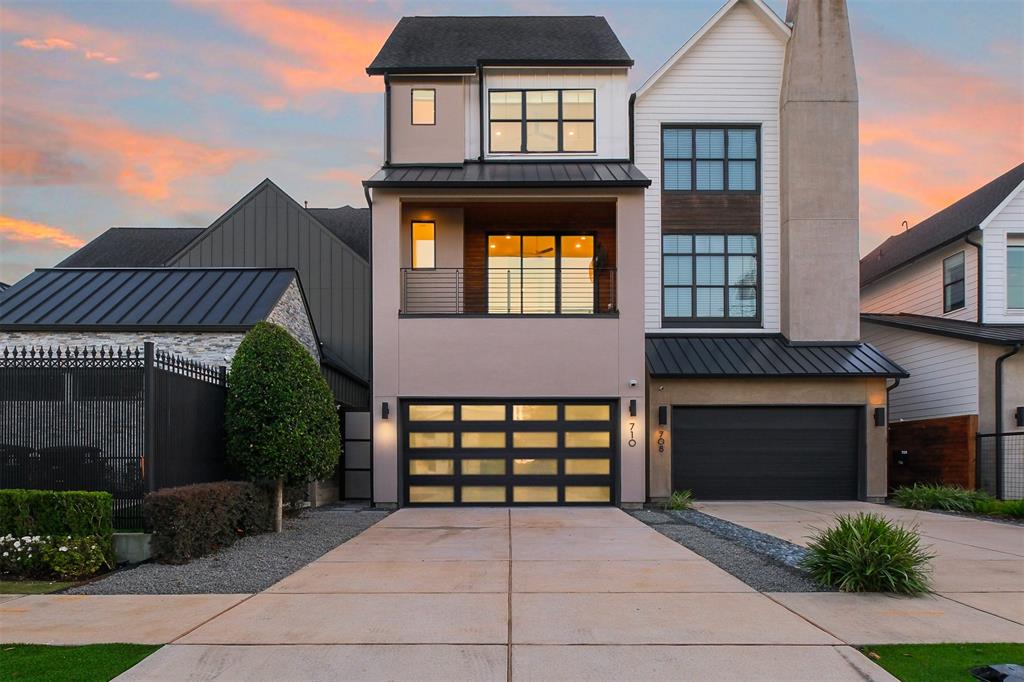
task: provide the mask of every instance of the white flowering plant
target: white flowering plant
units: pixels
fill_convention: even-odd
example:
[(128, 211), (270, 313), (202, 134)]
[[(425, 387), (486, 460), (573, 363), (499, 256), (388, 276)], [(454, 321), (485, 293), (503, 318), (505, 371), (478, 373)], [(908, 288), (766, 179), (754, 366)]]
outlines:
[(84, 536), (80, 537), (49, 535), (27, 535), (19, 537), (9, 534), (0, 537), (0, 574), (13, 577), (54, 577), (76, 579), (90, 576), (105, 568), (111, 568), (103, 543), (98, 536)]

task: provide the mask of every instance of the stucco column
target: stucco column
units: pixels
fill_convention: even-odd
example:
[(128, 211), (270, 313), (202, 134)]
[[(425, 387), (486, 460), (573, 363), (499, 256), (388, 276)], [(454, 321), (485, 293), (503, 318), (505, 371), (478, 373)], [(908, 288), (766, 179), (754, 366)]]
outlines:
[[(373, 394), (371, 402), (371, 414), (373, 422), (373, 500), (379, 504), (394, 504), (398, 502), (398, 433), (399, 413), (397, 401), (399, 377), (398, 370), (399, 345), (398, 312), (400, 305), (400, 257), (399, 252), (400, 202), (397, 194), (380, 191), (374, 197), (372, 221), (373, 239), (372, 267), (373, 289)], [(388, 402), (390, 413), (388, 420), (382, 417), (383, 402)]]
[[(619, 195), (616, 206), (617, 252), (617, 300), (619, 315), (618, 329), (620, 405), (620, 500), (623, 505), (640, 504), (646, 501), (645, 416), (646, 412), (645, 389), (644, 309), (644, 216), (643, 191), (628, 191)], [(629, 402), (636, 399), (636, 416), (629, 415)]]

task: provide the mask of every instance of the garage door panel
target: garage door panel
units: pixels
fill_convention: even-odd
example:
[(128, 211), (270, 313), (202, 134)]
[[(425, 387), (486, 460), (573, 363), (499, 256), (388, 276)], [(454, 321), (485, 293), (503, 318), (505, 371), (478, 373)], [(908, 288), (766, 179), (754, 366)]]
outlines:
[(692, 489), (697, 499), (856, 499), (859, 468), (859, 408), (808, 407), (792, 408), (679, 408), (673, 409), (672, 432), (672, 477), (674, 489)]

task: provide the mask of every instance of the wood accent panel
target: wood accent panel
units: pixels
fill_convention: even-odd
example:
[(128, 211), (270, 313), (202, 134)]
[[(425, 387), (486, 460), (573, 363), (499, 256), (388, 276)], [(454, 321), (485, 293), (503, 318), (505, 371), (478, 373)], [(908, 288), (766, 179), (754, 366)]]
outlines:
[(978, 425), (978, 415), (960, 416), (904, 422), (891, 423), (888, 428), (888, 483), (890, 489), (916, 483), (939, 483), (972, 489), (976, 487), (976, 436)]
[(761, 231), (761, 195), (757, 193), (736, 193), (666, 192), (662, 191), (661, 196), (661, 214), (663, 233), (707, 232), (726, 233), (748, 233)]

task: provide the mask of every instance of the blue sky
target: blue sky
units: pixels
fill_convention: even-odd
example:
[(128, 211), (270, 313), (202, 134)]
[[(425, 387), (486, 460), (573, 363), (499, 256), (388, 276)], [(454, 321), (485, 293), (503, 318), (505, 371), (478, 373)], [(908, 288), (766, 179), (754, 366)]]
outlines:
[[(33, 268), (50, 266), (111, 225), (205, 226), (261, 180), (270, 176), (295, 198), (312, 206), (364, 205), (359, 181), (380, 164), (383, 121), (382, 83), (362, 72), (399, 16), (410, 14), (604, 14), (635, 61), (631, 81), (636, 88), (720, 7), (719, 1), (545, 2), (229, 2), (183, 2), (3, 2), (0, 14), (0, 281), (15, 281)], [(1024, 159), (1024, 3), (1013, 1), (850, 1), (860, 83), (862, 122), (862, 250), (871, 248), (906, 220), (913, 224)], [(784, 1), (768, 2), (781, 15)]]

